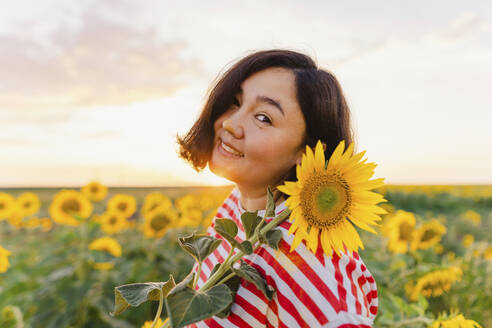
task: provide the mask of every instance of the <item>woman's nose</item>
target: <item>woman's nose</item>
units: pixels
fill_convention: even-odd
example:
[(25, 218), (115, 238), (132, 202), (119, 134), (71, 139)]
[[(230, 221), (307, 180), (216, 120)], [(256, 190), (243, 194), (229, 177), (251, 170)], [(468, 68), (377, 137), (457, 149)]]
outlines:
[(243, 136), (243, 129), (240, 125), (236, 124), (230, 117), (222, 121), (222, 127), (233, 136), (238, 139), (242, 138)]

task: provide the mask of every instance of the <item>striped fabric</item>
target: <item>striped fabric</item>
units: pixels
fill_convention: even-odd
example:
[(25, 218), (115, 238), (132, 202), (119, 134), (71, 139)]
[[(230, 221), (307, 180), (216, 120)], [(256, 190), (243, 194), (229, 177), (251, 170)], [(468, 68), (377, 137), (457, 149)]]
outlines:
[[(289, 252), (293, 237), (287, 233), (291, 223), (286, 220), (279, 227), (283, 234), (278, 251), (262, 244), (253, 254), (242, 258), (249, 264), (256, 268), (266, 280), (277, 291), (270, 302), (252, 283), (242, 280), (229, 316), (223, 319), (215, 317), (187, 326), (192, 327), (318, 327), (333, 328), (337, 327), (352, 328), (358, 327), (365, 328), (371, 327), (378, 310), (377, 284), (356, 251), (351, 258), (342, 253), (342, 258), (335, 255), (330, 259), (320, 250), (315, 255), (306, 248), (305, 242), (301, 243), (293, 252)], [(237, 239), (242, 242), (245, 238), (245, 234), (239, 217), (245, 211), (239, 202), (240, 194), (238, 189), (234, 188), (219, 209), (215, 218), (231, 218), (236, 222), (239, 228)], [(215, 264), (224, 261), (230, 250), (230, 245), (224, 241), (203, 263), (197, 287), (202, 286)], [(223, 238), (213, 230), (214, 221), (206, 232), (217, 238)], [(286, 208), (284, 200), (276, 209), (277, 215)], [(257, 212), (263, 217), (264, 210)], [(197, 264), (193, 269), (196, 273)]]

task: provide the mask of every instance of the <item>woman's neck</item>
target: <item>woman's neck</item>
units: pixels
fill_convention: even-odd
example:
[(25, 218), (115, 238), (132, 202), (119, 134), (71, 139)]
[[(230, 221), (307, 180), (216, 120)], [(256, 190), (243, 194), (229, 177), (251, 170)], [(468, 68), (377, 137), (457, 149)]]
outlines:
[[(241, 206), (247, 211), (265, 210), (266, 206), (267, 196), (266, 187), (262, 189), (255, 189), (247, 188), (237, 185), (236, 185), (241, 195), (240, 200)], [(281, 193), (277, 190), (273, 190), (273, 197), (276, 205), (279, 205), (284, 199)]]

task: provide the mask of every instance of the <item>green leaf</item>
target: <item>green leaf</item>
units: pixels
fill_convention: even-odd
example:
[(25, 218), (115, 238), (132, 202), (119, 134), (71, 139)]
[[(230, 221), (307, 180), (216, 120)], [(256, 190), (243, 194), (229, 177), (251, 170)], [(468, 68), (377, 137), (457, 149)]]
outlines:
[(241, 220), (245, 231), (246, 237), (246, 239), (249, 239), (254, 233), (255, 229), (262, 220), (262, 218), (261, 217), (257, 215), (257, 211), (253, 212), (244, 212), (241, 216)]
[(255, 268), (245, 262), (241, 259), (240, 268), (236, 268), (232, 267), (233, 272), (234, 272), (240, 277), (254, 284), (258, 289), (262, 291), (265, 296), (270, 300), (272, 299), (274, 292), (267, 284), (265, 280)]
[(233, 301), (231, 290), (224, 284), (217, 285), (204, 292), (198, 292), (190, 286), (194, 278), (194, 272), (191, 272), (184, 280), (178, 284), (170, 291), (165, 300), (169, 321), (171, 327), (182, 327), (211, 317), (226, 309)]
[(251, 242), (247, 240), (245, 240), (241, 244), (240, 243), (238, 248), (244, 253), (247, 255), (249, 255), (253, 253), (253, 248)]
[(150, 282), (129, 284), (115, 287), (115, 305), (114, 312), (110, 313), (113, 316), (117, 315), (123, 312), (131, 306), (136, 307), (146, 301), (159, 301), (160, 291), (161, 289), (165, 297), (170, 290), (176, 286), (173, 276), (171, 274), (169, 280), (166, 282)]
[(278, 229), (275, 229), (267, 231), (266, 236), (266, 240), (269, 246), (276, 250), (278, 249), (278, 245), (282, 237), (282, 232)]
[(178, 240), (180, 246), (200, 263), (207, 257), (221, 244), (222, 240), (213, 237), (208, 235), (202, 234), (195, 235), (194, 231), (191, 236), (185, 237), (179, 237)]
[(274, 217), (275, 215), (275, 203), (273, 197), (273, 195), (270, 189), (270, 186), (267, 186), (267, 201), (266, 206), (265, 217)]
[(238, 228), (235, 222), (231, 219), (216, 219), (214, 228), (218, 234), (219, 234), (225, 238), (233, 247), (235, 247), (239, 248), (239, 244), (235, 238), (237, 234), (238, 230)]

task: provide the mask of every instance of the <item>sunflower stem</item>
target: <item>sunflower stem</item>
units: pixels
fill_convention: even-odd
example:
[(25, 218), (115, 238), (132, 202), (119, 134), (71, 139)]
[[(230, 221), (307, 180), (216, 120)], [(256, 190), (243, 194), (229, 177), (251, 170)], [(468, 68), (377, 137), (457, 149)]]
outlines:
[(164, 298), (162, 289), (160, 289), (159, 302), (159, 306), (155, 317), (150, 328), (154, 328), (156, 325), (161, 315), (162, 310), (164, 301), (163, 298)]
[[(226, 260), (220, 265), (218, 270), (212, 275), (198, 291), (202, 292), (207, 290), (214, 286), (220, 278), (234, 263), (245, 255), (240, 249), (236, 254), (232, 256), (234, 248), (232, 248)], [(259, 240), (259, 236), (278, 226), (280, 224), (291, 214), (291, 210), (286, 207), (279, 216), (273, 219), (265, 226), (260, 230), (255, 232), (255, 233), (249, 240), (253, 245)]]

